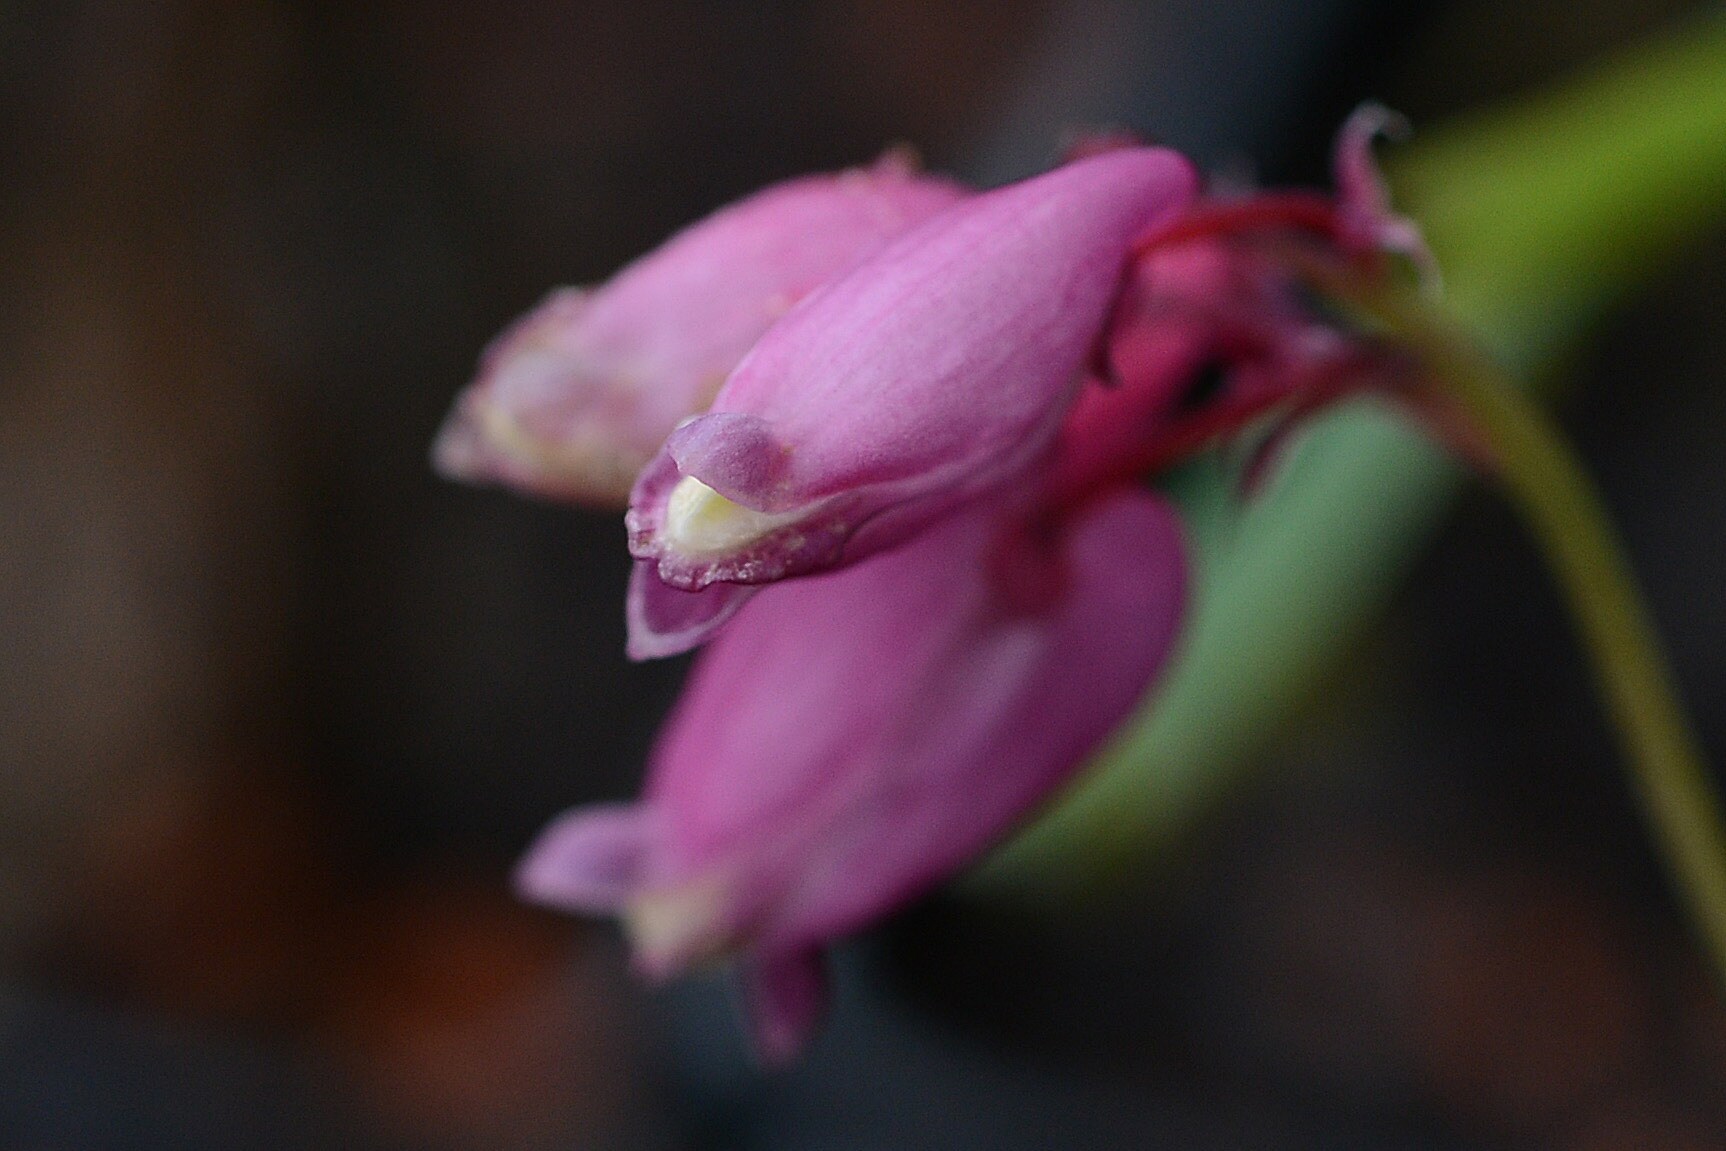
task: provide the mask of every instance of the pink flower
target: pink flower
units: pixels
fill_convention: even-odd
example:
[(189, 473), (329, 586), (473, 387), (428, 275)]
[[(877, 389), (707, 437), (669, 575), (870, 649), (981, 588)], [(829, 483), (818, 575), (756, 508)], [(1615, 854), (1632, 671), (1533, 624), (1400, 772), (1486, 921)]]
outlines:
[(1400, 380), (1401, 359), (1313, 305), (1303, 271), (1315, 260), (1378, 270), (1384, 251), (1419, 254), (1417, 233), (1389, 212), (1366, 150), (1376, 124), (1357, 116), (1339, 144), (1339, 199), (1294, 193), (1194, 202), (1190, 169), (1167, 151), (1121, 147), (956, 205), (816, 291), (763, 335), (721, 388), (711, 411), (680, 426), (637, 482), (628, 519), (637, 565), (629, 600), (633, 656), (681, 651), (711, 637), (653, 753), (642, 801), (566, 813), (533, 847), (517, 875), (527, 897), (570, 910), (621, 915), (643, 973), (662, 979), (719, 957), (739, 955), (758, 1048), (771, 1060), (788, 1059), (805, 1041), (825, 1002), (820, 957), (829, 942), (871, 923), (959, 871), (1057, 791), (1141, 698), (1166, 662), (1181, 619), (1186, 569), (1175, 515), (1141, 483), (1160, 466), (1268, 414), (1296, 415), (1349, 391)]
[(870, 923), (964, 867), (1048, 798), (1132, 709), (1167, 658), (1180, 614), (1185, 570), (1176, 518), (1160, 498), (1125, 486), (1082, 505), (1055, 509), (1018, 491), (951, 515), (903, 546), (843, 570), (780, 585), (753, 600), (702, 654), (651, 759), (645, 796), (638, 805), (577, 810), (550, 827), (518, 873), (522, 891), (534, 900), (579, 911), (622, 914), (641, 970), (660, 979), (721, 955), (742, 952), (758, 1042), (769, 1059), (788, 1057), (819, 1015), (818, 956), (828, 942)]
[(687, 228), (595, 290), (560, 288), (498, 338), (482, 356), (478, 377), (460, 397), (433, 448), (437, 468), (452, 478), (505, 483), (537, 494), (606, 506), (623, 506), (636, 476), (680, 421), (705, 410), (725, 378), (772, 323), (808, 292), (902, 233), (962, 199), (967, 193), (952, 181), (920, 175), (901, 156), (891, 153), (870, 168), (792, 180), (769, 187)]
[(1190, 164), (1167, 150), (1133, 148), (1087, 158), (1025, 182), (973, 197), (933, 219), (814, 294), (767, 332), (724, 384), (708, 413), (680, 426), (637, 482), (627, 519), (632, 553), (652, 565), (636, 577), (633, 649), (658, 655), (690, 645), (735, 607), (741, 593), (724, 587), (693, 601), (664, 595), (644, 579), (693, 593), (717, 583), (758, 584), (859, 559), (900, 542), (957, 504), (1023, 471), (1051, 443), (1114, 301), (1136, 237), (1185, 206), (1196, 187)]

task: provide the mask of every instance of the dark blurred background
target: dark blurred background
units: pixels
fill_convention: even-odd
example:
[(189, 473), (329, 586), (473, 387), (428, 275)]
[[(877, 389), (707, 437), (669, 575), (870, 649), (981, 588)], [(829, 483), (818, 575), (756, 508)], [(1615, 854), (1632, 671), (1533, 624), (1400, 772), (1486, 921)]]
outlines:
[[(773, 1078), (750, 1070), (718, 980), (647, 993), (628, 978), (615, 932), (518, 906), (506, 887), (510, 863), (541, 823), (570, 803), (627, 794), (682, 668), (622, 659), (624, 552), (618, 519), (439, 482), (425, 462), (431, 436), (486, 339), (553, 284), (591, 282), (715, 205), (783, 175), (868, 161), (887, 144), (912, 142), (931, 165), (994, 183), (1046, 166), (1072, 127), (1120, 125), (1189, 150), (1214, 171), (1272, 181), (1323, 181), (1330, 133), (1356, 101), (1377, 96), (1424, 123), (1519, 92), (1697, 9), (1678, 0), (807, 0), (529, 0), (338, 3), (331, 0), (7, 0), (0, 11), (0, 1090), (0, 1146), (27, 1148), (1542, 1148), (1661, 1151), (1726, 1147), (1726, 1015), (1664, 893), (1560, 611), (1513, 521), (1488, 497), (1471, 497), (1388, 618), (1269, 756), (1258, 785), (1212, 819), (1159, 884), (1081, 916), (1012, 914), (937, 898), (843, 956), (840, 1015), (800, 1070)], [(1726, 535), (1724, 244), (1693, 252), (1578, 358), (1567, 416), (1625, 525), (1716, 761), (1726, 756), (1726, 608), (1713, 573)]]

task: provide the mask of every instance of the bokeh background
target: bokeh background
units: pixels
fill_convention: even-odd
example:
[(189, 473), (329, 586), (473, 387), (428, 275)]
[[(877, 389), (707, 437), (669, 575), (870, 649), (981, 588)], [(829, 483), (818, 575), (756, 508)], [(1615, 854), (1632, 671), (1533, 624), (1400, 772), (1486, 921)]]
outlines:
[[(1322, 183), (1330, 134), (1355, 102), (1377, 96), (1425, 124), (1509, 98), (1706, 8), (1677, 0), (633, 0), (629, 1), (8, 0), (0, 4), (0, 1004), (0, 1146), (27, 1148), (1451, 1148), (1675, 1151), (1726, 1146), (1726, 1013), (1669, 903), (1554, 596), (1512, 519), (1485, 493), (1470, 496), (1403, 592), (1257, 766), (1144, 882), (1071, 910), (937, 897), (844, 954), (838, 1017), (799, 1070), (765, 1077), (748, 1065), (721, 979), (647, 992), (629, 979), (614, 931), (521, 907), (506, 885), (511, 860), (549, 816), (575, 802), (627, 794), (682, 668), (622, 659), (624, 552), (617, 518), (439, 482), (426, 464), (429, 440), (487, 338), (554, 284), (593, 282), (690, 219), (773, 178), (864, 161), (908, 141), (933, 165), (992, 183), (1045, 167), (1073, 127), (1119, 125), (1186, 149), (1229, 179)], [(1572, 358), (1564, 413), (1620, 516), (1715, 760), (1726, 758), (1726, 606), (1716, 574), (1726, 531), (1726, 243), (1690, 249)]]

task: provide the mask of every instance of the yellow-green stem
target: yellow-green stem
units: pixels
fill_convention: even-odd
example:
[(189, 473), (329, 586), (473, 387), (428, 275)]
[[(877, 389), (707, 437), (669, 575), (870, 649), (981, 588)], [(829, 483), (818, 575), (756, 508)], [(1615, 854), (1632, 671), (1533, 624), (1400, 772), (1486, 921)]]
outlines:
[(1542, 550), (1578, 626), (1641, 803), (1677, 887), (1722, 983), (1726, 985), (1726, 828), (1716, 787), (1686, 717), (1645, 605), (1597, 491), (1572, 449), (1547, 417), (1502, 371), (1410, 294), (1332, 281), (1329, 285), (1420, 353), (1441, 400), (1454, 404), (1496, 467), (1496, 476)]

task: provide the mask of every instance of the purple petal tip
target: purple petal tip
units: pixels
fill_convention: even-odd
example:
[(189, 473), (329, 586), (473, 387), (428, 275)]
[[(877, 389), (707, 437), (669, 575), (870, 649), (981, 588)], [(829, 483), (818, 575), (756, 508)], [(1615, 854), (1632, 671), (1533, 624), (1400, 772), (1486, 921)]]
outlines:
[(732, 617), (758, 589), (752, 586), (716, 582), (698, 591), (687, 591), (671, 586), (659, 578), (655, 562), (638, 560), (633, 569), (626, 599), (627, 657), (637, 662), (683, 654), (701, 645)]
[(560, 817), (543, 832), (520, 863), (514, 877), (516, 891), (528, 901), (566, 910), (604, 915), (619, 911), (638, 885), (648, 846), (647, 811), (638, 805), (612, 804), (578, 808)]

